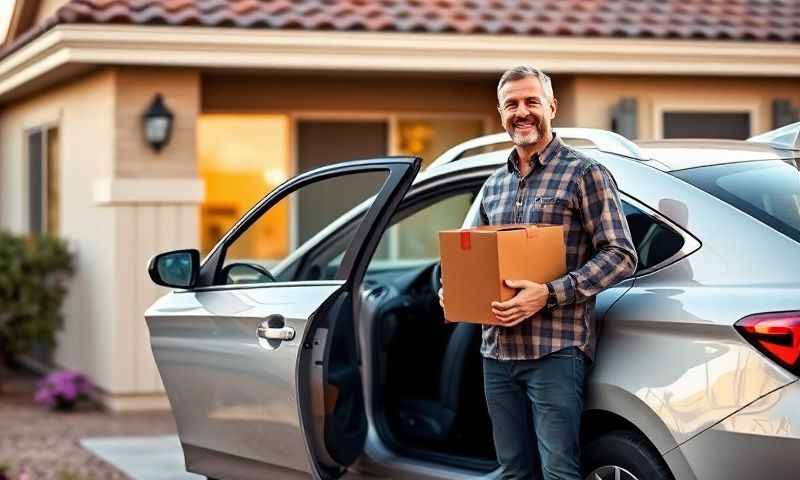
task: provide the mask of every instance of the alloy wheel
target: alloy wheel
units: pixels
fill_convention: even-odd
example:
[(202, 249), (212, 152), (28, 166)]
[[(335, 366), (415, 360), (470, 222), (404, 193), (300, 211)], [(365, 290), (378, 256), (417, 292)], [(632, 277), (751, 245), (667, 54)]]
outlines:
[(638, 478), (624, 468), (613, 465), (605, 465), (607, 466), (602, 466), (595, 469), (585, 477), (585, 480), (638, 480)]

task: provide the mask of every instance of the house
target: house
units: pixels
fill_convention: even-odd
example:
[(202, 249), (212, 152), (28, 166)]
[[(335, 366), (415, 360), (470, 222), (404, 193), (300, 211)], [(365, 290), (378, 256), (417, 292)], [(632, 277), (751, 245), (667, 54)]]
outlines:
[[(114, 410), (168, 407), (150, 350), (142, 312), (163, 291), (152, 284), (145, 273), (146, 260), (157, 251), (194, 246), (205, 252), (250, 205), (284, 179), (319, 165), (352, 158), (405, 153), (432, 159), (450, 144), (499, 129), (495, 92), (498, 74), (516, 64), (533, 64), (552, 74), (560, 109), (555, 125), (611, 128), (631, 138), (705, 137), (744, 138), (795, 120), (800, 99), (800, 2), (789, 0), (3, 0), (8, 9), (0, 59), (0, 227), (17, 232), (50, 232), (68, 238), (78, 255), (78, 273), (72, 283), (56, 363), (87, 372), (103, 390), (105, 403)], [(266, 235), (264, 258), (281, 258), (304, 238), (297, 221), (314, 213), (299, 207), (276, 219)], [(149, 114), (171, 113), (146, 123)]]

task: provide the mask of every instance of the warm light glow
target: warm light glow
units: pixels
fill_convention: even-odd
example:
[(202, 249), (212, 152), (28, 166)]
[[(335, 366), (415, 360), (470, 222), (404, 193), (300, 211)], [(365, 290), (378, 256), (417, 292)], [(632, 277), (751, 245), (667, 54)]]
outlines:
[(263, 180), (269, 185), (273, 188), (281, 184), (290, 178), (288, 177), (286, 169), (282, 168), (269, 168), (264, 170), (263, 175)]
[[(199, 118), (197, 128), (198, 169), (206, 184), (206, 196), (201, 215), (201, 245), (204, 252), (208, 252), (222, 235), (248, 210), (266, 194), (291, 176), (289, 149), (289, 118), (281, 115), (233, 114), (206, 114)], [(240, 241), (235, 243), (235, 251), (230, 252), (233, 258), (274, 259), (281, 258), (289, 252), (288, 205), (279, 205), (253, 227), (261, 230), (252, 234), (258, 241)]]
[(12, 0), (5, 0), (0, 2), (0, 44), (2, 44), (5, 40), (8, 32), (8, 28), (10, 23), (13, 10), (16, 2)]
[(418, 156), (423, 158), (423, 167), (427, 165), (450, 147), (467, 140), (485, 134), (483, 120), (479, 118), (403, 118), (398, 123), (399, 134), (398, 143), (394, 146), (398, 154)]

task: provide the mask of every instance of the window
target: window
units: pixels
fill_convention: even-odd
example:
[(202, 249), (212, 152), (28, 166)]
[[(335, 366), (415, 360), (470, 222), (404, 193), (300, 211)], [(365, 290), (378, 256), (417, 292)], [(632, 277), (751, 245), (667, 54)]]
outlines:
[(632, 240), (636, 249), (638, 257), (637, 273), (654, 267), (675, 255), (683, 248), (684, 240), (682, 236), (665, 224), (657, 220), (631, 204), (623, 201), (623, 208), (631, 234)]
[(60, 152), (59, 131), (57, 127), (30, 130), (27, 135), (28, 177), (28, 187), (29, 199), (28, 203), (29, 223), (29, 231), (34, 234), (46, 233), (52, 235), (58, 235), (60, 228)]
[[(266, 115), (244, 114), (239, 115), (210, 114), (199, 117), (197, 125), (197, 141), (198, 169), (206, 184), (206, 197), (201, 208), (200, 229), (201, 253), (208, 253), (222, 236), (236, 221), (265, 195), (292, 175), (289, 152), (289, 117), (281, 115)], [(258, 255), (276, 258), (287, 254), (290, 246), (288, 210), (271, 212), (270, 221), (275, 223), (260, 243)]]
[(800, 243), (800, 172), (791, 159), (783, 160), (774, 160), (734, 163), (702, 167), (673, 172), (675, 176), (709, 193)]
[(750, 112), (663, 112), (663, 138), (706, 138), (729, 139), (745, 139), (750, 137)]
[[(369, 273), (399, 269), (421, 265), (439, 259), (438, 230), (460, 228), (480, 186), (475, 186), (475, 192), (454, 193), (445, 198), (441, 198), (395, 223), (385, 231), (368, 266)], [(345, 246), (336, 241), (336, 245), (327, 248), (327, 271), (330, 279), (343, 259)]]
[(367, 270), (371, 271), (389, 269), (435, 261), (440, 258), (438, 235), (439, 230), (460, 228), (463, 221), (474, 197), (473, 192), (465, 192), (443, 198), (403, 219), (395, 224), (385, 232)]
[(401, 154), (417, 156), (423, 159), (423, 169), (448, 149), (453, 146), (473, 138), (482, 136), (485, 132), (483, 119), (475, 118), (455, 118), (406, 117), (398, 119), (395, 151)]
[[(270, 207), (233, 239), (227, 241), (225, 248), (223, 266), (220, 282), (226, 284), (267, 283), (274, 281), (292, 281), (334, 279), (338, 265), (331, 265), (329, 259), (319, 258), (312, 253), (292, 263), (292, 268), (287, 268), (279, 273), (273, 270), (276, 265), (292, 255), (297, 249), (283, 240), (280, 234), (285, 228), (289, 212), (301, 201), (313, 206), (303, 220), (305, 240), (311, 238), (350, 210), (372, 197), (380, 191), (388, 175), (386, 171), (345, 174), (306, 185), (288, 194)], [(357, 230), (356, 226), (346, 229), (346, 238), (340, 240), (342, 251), (346, 250)], [(332, 191), (336, 193), (336, 201), (330, 201)], [(294, 221), (290, 228), (297, 230), (299, 225)]]

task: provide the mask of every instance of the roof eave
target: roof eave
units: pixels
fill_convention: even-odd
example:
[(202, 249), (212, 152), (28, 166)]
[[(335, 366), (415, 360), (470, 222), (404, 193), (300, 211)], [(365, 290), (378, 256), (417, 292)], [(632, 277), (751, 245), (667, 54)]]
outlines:
[(552, 73), (564, 73), (800, 77), (800, 44), (784, 44), (779, 48), (772, 42), (697, 41), (614, 38), (528, 37), (506, 35), (471, 35), (416, 33), (283, 30), (257, 30), (230, 28), (70, 24), (57, 26), (0, 60), (0, 102), (4, 102), (27, 82), (49, 74), (53, 70), (68, 64), (101, 65), (140, 65), (169, 67), (302, 70), (499, 73), (515, 64), (527, 63), (534, 57), (538, 66)]

